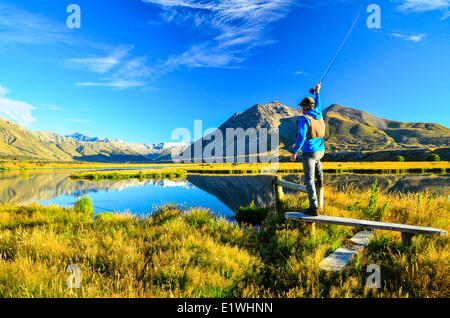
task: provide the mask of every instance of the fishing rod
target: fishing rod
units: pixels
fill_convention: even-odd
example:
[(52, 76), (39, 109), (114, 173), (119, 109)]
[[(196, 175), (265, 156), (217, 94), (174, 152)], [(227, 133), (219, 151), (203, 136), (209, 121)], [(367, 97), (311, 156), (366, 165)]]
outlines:
[[(326, 70), (321, 79), (319, 83), (322, 83), (325, 78), (333, 66), (341, 52), (352, 33), (361, 15), (361, 10), (360, 8), (353, 22), (350, 29), (341, 45), (338, 50), (336, 54)], [(312, 88), (309, 92), (313, 95), (314, 95), (315, 91), (316, 90)]]

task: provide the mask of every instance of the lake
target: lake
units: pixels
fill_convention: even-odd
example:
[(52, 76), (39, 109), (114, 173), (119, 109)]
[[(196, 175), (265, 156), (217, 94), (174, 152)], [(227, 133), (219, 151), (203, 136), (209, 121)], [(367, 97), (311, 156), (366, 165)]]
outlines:
[[(151, 180), (141, 181), (137, 179), (114, 181), (107, 180), (96, 182), (70, 179), (71, 171), (48, 171), (0, 172), (0, 203), (25, 204), (36, 202), (43, 205), (49, 205), (54, 204), (67, 207), (73, 205), (79, 197), (89, 196), (93, 202), (95, 214), (106, 211), (117, 212), (127, 212), (139, 215), (149, 215), (155, 207), (167, 203), (176, 203), (185, 208), (201, 206), (210, 209), (218, 216), (231, 217), (240, 206), (246, 206), (253, 202), (258, 206), (269, 205), (274, 197), (273, 190), (271, 184), (272, 177), (268, 175), (248, 176), (213, 176), (191, 175), (184, 180), (171, 180), (157, 181)], [(369, 188), (376, 179), (381, 190), (388, 192), (419, 192), (429, 191), (434, 194), (445, 195), (450, 194), (450, 175), (376, 175), (330, 174), (325, 176), (325, 183), (338, 189), (347, 186), (353, 186), (361, 188)], [(282, 177), (288, 181), (301, 182), (301, 175), (289, 175)]]

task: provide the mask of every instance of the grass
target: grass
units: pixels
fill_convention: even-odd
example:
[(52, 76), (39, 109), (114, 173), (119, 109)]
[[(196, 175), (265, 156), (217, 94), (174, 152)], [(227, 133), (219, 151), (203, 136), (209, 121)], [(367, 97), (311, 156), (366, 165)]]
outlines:
[(75, 180), (81, 179), (86, 180), (98, 181), (103, 180), (115, 180), (132, 179), (136, 178), (141, 180), (150, 179), (158, 180), (165, 179), (182, 179), (186, 177), (186, 171), (178, 169), (155, 169), (153, 170), (140, 171), (132, 170), (110, 171), (84, 172), (82, 173), (75, 173), (71, 174), (71, 178)]
[[(164, 167), (174, 170), (184, 169), (188, 174), (206, 174), (229, 175), (260, 174), (266, 169), (272, 169), (271, 164), (251, 163), (220, 163), (206, 164), (192, 163), (186, 164), (152, 163), (130, 164), (97, 163), (79, 162), (56, 162), (34, 161), (2, 161), (0, 164), (0, 170), (28, 170), (51, 169), (65, 170), (100, 169), (111, 169), (118, 168), (123, 169), (130, 168), (130, 169), (154, 167), (152, 168)], [(428, 162), (403, 162), (394, 161), (390, 162), (323, 162), (324, 173), (357, 173), (380, 174), (399, 174), (412, 173), (423, 174), (427, 173), (442, 174), (446, 174), (450, 167), (450, 161)], [(280, 162), (277, 167), (277, 173), (299, 173), (303, 171), (302, 162)], [(136, 173), (136, 171), (121, 170), (123, 172)]]
[[(140, 171), (134, 170), (102, 171), (95, 171), (75, 173), (71, 174), (72, 179), (83, 179), (96, 181), (108, 179), (109, 180), (117, 180), (134, 178), (145, 179), (171, 179), (184, 178), (189, 174), (214, 175), (246, 175), (268, 173), (290, 174), (303, 172), (303, 167), (301, 162), (294, 163), (280, 163), (275, 169), (269, 164), (225, 164), (193, 164), (178, 166), (172, 168), (145, 170)], [(344, 163), (332, 162), (323, 162), (323, 168), (325, 173), (345, 173), (368, 174), (424, 174), (428, 173), (441, 174), (446, 174), (450, 166), (450, 162), (348, 162)]]
[[(53, 170), (71, 170), (90, 169), (94, 169), (133, 168), (160, 167), (172, 167), (179, 166), (178, 164), (168, 163), (155, 163), (151, 162), (147, 163), (114, 163), (90, 162), (68, 161), (69, 162), (60, 161), (56, 162), (40, 160), (22, 160), (0, 159), (0, 170), (40, 170), (44, 169)], [(190, 166), (195, 164), (182, 164), (185, 166)]]
[[(323, 168), (325, 173), (357, 173), (384, 174), (427, 173), (446, 174), (448, 169), (450, 169), (450, 162), (322, 162)], [(248, 164), (250, 163), (236, 164), (219, 163), (217, 164), (198, 164), (184, 168), (188, 174), (221, 174), (225, 175), (248, 174), (260, 174), (266, 169), (270, 169), (273, 167), (269, 164)], [(303, 172), (303, 167), (301, 162), (280, 162), (276, 168), (278, 173), (298, 173)]]
[(233, 219), (240, 223), (245, 223), (253, 225), (261, 225), (267, 217), (269, 212), (269, 208), (267, 207), (259, 208), (255, 207), (254, 203), (252, 202), (249, 206), (245, 207), (240, 207), (233, 217), (231, 218)]
[[(276, 212), (270, 209), (259, 227), (241, 226), (224, 219), (213, 217), (210, 211), (201, 209), (182, 210), (174, 204), (157, 208), (152, 216), (143, 218), (124, 214), (102, 213), (93, 218), (91, 213), (56, 206), (44, 207), (34, 204), (26, 206), (0, 206), (0, 297), (450, 297), (450, 247), (448, 237), (415, 237), (410, 248), (401, 246), (399, 233), (376, 231), (376, 236), (362, 254), (341, 273), (331, 273), (320, 270), (317, 264), (358, 230), (348, 227), (316, 225), (314, 236), (309, 226), (284, 220), (283, 213), (295, 206), (303, 210), (307, 205), (306, 195), (287, 194)], [(340, 192), (326, 188), (325, 210), (328, 215), (365, 218), (368, 214), (383, 221), (435, 227), (450, 230), (450, 203), (446, 197), (434, 197), (427, 193), (415, 194), (388, 194), (372, 189), (367, 191), (348, 189)], [(378, 290), (366, 288), (367, 268), (371, 263), (381, 266), (382, 288)], [(66, 267), (72, 264), (79, 265), (82, 277), (80, 289), (68, 289)]]

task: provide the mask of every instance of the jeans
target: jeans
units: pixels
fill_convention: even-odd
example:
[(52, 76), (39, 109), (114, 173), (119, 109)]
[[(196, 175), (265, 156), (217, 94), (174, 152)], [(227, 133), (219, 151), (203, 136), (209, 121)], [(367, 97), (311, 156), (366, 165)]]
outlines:
[(305, 180), (305, 184), (308, 192), (309, 203), (311, 208), (318, 208), (319, 205), (317, 195), (315, 183), (315, 176), (320, 186), (323, 186), (323, 173), (321, 161), (326, 151), (322, 150), (317, 152), (307, 153), (302, 153), (302, 160)]

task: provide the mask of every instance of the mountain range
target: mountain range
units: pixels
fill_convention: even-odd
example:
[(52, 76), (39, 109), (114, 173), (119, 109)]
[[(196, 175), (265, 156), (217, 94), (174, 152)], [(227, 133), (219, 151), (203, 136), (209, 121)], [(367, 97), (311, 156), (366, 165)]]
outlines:
[[(333, 156), (338, 159), (344, 155), (347, 161), (357, 157), (361, 160), (365, 158), (363, 154), (374, 152), (380, 153), (423, 152), (435, 151), (436, 147), (446, 156), (450, 155), (450, 129), (435, 123), (407, 123), (380, 118), (361, 110), (334, 104), (323, 110), (325, 123), (327, 127), (325, 139), (328, 156)], [(33, 132), (7, 119), (0, 119), (0, 157), (9, 158), (59, 161), (132, 162), (169, 161), (172, 152), (181, 153), (190, 143), (158, 143), (150, 145), (135, 143), (130, 143), (120, 140), (93, 138), (78, 132), (70, 135), (64, 136), (49, 132)], [(295, 142), (296, 130), (296, 123), (300, 115), (299, 111), (284, 105), (276, 101), (263, 105), (258, 104), (241, 113), (236, 113), (217, 129), (225, 136), (227, 128), (232, 128), (279, 129), (280, 155), (289, 155)], [(203, 140), (199, 140), (191, 145), (192, 154), (196, 146), (206, 147), (210, 142), (207, 135)], [(231, 140), (223, 140), (223, 152), (226, 156)], [(248, 150), (249, 142), (247, 137), (243, 142)]]
[(113, 162), (140, 162), (159, 161), (165, 159), (170, 158), (171, 151), (181, 151), (188, 145), (185, 143), (161, 143), (150, 145), (135, 143), (129, 143), (119, 140), (93, 138), (77, 133), (67, 136), (62, 136), (55, 133), (47, 132), (33, 132), (9, 120), (0, 118), (0, 155), (4, 158), (15, 158), (21, 160), (29, 159), (34, 160), (63, 161)]

